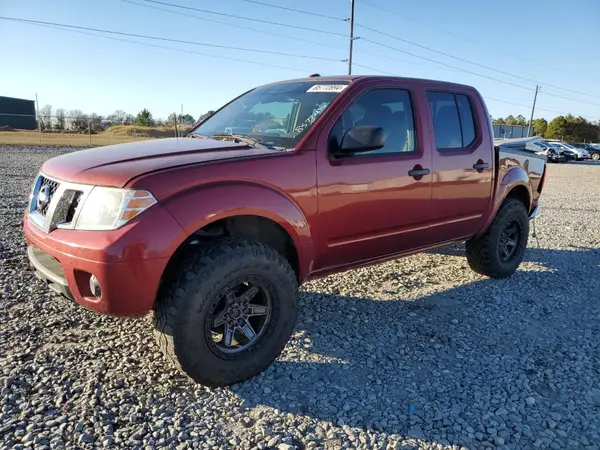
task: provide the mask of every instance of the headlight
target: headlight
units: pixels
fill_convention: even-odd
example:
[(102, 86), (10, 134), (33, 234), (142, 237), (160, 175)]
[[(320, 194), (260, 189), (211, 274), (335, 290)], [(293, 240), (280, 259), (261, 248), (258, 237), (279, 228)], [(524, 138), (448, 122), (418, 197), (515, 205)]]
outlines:
[(150, 192), (143, 190), (137, 190), (102, 187), (94, 187), (85, 200), (74, 229), (83, 230), (113, 230), (119, 228), (157, 202)]

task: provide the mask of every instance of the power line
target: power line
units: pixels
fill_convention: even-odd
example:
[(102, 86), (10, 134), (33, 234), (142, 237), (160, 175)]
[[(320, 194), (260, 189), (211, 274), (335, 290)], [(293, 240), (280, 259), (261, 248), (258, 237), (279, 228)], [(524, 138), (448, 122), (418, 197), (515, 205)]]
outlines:
[(383, 74), (387, 75), (398, 76), (395, 74), (387, 71), (383, 71), (372, 67), (359, 64), (355, 63), (353, 63), (353, 67), (354, 66), (377, 72)]
[(540, 84), (557, 89), (562, 90), (582, 95), (600, 98), (600, 96), (591, 95), (587, 93), (582, 92), (547, 83), (542, 83), (541, 81), (518, 75), (502, 70), (498, 69), (463, 58), (423, 45), (417, 43), (388, 33), (383, 32), (373, 28), (358, 23), (355, 25), (364, 29), (402, 42), (411, 45), (439, 54), (446, 57), (470, 64), (499, 73), (533, 83)]
[(318, 13), (286, 7), (272, 4), (260, 1), (254, 0), (240, 0), (249, 3), (251, 3), (273, 8), (309, 15), (317, 17), (325, 18), (340, 21), (346, 21), (338, 17), (326, 15)]
[(536, 83), (536, 80), (512, 74), (508, 72), (493, 68), (489, 66), (481, 64), (459, 57), (452, 55), (442, 51), (437, 50), (427, 46), (423, 45), (377, 30), (376, 29), (359, 24), (357, 26), (372, 32), (418, 47), (441, 55), (447, 57), (493, 71), (506, 75), (532, 82)]
[(446, 30), (432, 25), (417, 19), (404, 15), (392, 10), (383, 7), (366, 0), (361, 0), (361, 2), (368, 5), (373, 8), (381, 10), (404, 19), (410, 21), (420, 24), (440, 32), (442, 32), (462, 40), (502, 53), (506, 55), (521, 59), (515, 55), (493, 47), (487, 45), (477, 41), (455, 33)]
[[(127, 42), (150, 47), (170, 50), (188, 54), (198, 55), (203, 56), (239, 62), (242, 62), (257, 65), (263, 67), (271, 67), (305, 73), (307, 72), (306, 70), (292, 67), (260, 62), (239, 58), (211, 54), (189, 50), (149, 43), (136, 41), (128, 39), (114, 37), (110, 36), (100, 35), (84, 31), (63, 28), (59, 26), (39, 24), (24, 22), (33, 25), (56, 29), (69, 32), (87, 35), (100, 38), (113, 40), (121, 42)], [(2, 16), (0, 19), (4, 19)]]
[(127, 36), (161, 41), (186, 44), (196, 45), (217, 48), (244, 51), (257, 53), (278, 55), (283, 56), (322, 60), (326, 61), (345, 62), (344, 60), (307, 55), (271, 51), (248, 48), (228, 46), (176, 39), (122, 32), (86, 27), (50, 22), (37, 21), (33, 20), (14, 18), (0, 16), (1, 19), (34, 24), (51, 25), (67, 28), (111, 34), (123, 36)]
[(600, 106), (600, 104), (596, 103), (589, 102), (584, 100), (575, 99), (570, 97), (562, 96), (562, 95), (545, 92), (542, 92), (546, 95), (554, 97), (568, 100), (587, 104), (595, 106)]
[[(235, 28), (242, 28), (240, 25), (225, 22), (214, 19), (210, 19), (188, 13), (184, 13), (163, 8), (151, 5), (142, 4), (132, 0), (120, 0), (120, 1), (146, 8), (158, 10), (185, 17), (192, 18), (213, 23), (216, 23)], [(310, 43), (322, 47), (347, 51), (347, 47), (338, 46), (296, 37), (265, 30), (255, 28), (251, 28), (244, 26), (243, 29), (246, 31), (253, 31), (271, 36), (277, 36), (301, 42)], [(411, 64), (415, 64), (415, 62), (369, 52), (353, 50), (353, 53), (355, 53)], [(243, 1), (251, 1), (249, 0), (240, 0)]]
[[(361, 38), (361, 40), (390, 49), (445, 66), (453, 69), (458, 70), (474, 75), (492, 80), (515, 87), (526, 90), (530, 90), (530, 88), (513, 83), (494, 77), (458, 67), (420, 55), (396, 48), (380, 42), (364, 38)], [(544, 92), (544, 94), (555, 97), (596, 106), (600, 106), (600, 104), (556, 94)], [(406, 40), (360, 25), (356, 25), (374, 32), (405, 42), (411, 42)], [(419, 44), (414, 44), (414, 45), (428, 49), (429, 47), (422, 46)], [(452, 57), (459, 60), (468, 62), (469, 61), (456, 57)], [(475, 63), (471, 63), (482, 67), (489, 68), (486, 66)], [(445, 52), (437, 52), (447, 56), (448, 56)], [(509, 74), (505, 72), (496, 70), (501, 73)]]
[(120, 0), (120, 1), (145, 8), (152, 9), (169, 13), (212, 23), (216, 23), (238, 29), (242, 28), (245, 31), (251, 31), (272, 36), (276, 36), (296, 41), (308, 43), (322, 47), (340, 50), (347, 50), (345, 47), (337, 46), (307, 39), (296, 37), (274, 32), (270, 30), (263, 30), (246, 26), (242, 27), (238, 24), (234, 24), (214, 19), (203, 17), (189, 13), (186, 13), (175, 11), (157, 6), (139, 3), (131, 0)]
[[(514, 102), (496, 98), (487, 96), (484, 96), (486, 100), (490, 100), (504, 103), (529, 109), (532, 105), (526, 105)], [(536, 107), (536, 110), (549, 112), (561, 115), (565, 115), (565, 111), (558, 111), (550, 109)], [(588, 116), (580, 116), (591, 120), (595, 120), (594, 119)]]
[[(530, 90), (530, 88), (506, 81), (501, 79), (458, 67), (416, 54), (399, 49), (380, 42), (364, 38), (360, 39), (364, 41), (387, 48), (435, 63), (450, 68), (495, 81), (521, 89)], [(576, 102), (587, 104), (595, 106), (600, 106), (600, 104), (574, 98), (546, 92), (543, 92), (543, 94)], [(357, 25), (374, 32), (405, 42), (411, 42), (400, 38), (357, 24)], [(432, 51), (463, 61), (470, 62), (461, 58), (451, 56), (443, 52)], [(517, 77), (508, 73), (507, 72), (491, 69), (495, 71)], [(475, 63), (470, 63), (489, 69), (489, 67)], [(419, 44), (413, 44), (419, 47), (430, 49), (426, 47)], [(518, 77), (524, 79), (531, 80), (523, 77)]]
[(362, 41), (369, 42), (373, 44), (399, 52), (407, 54), (417, 58), (423, 59), (446, 67), (464, 72), (481, 77), (499, 82), (508, 85), (529, 91), (530, 88), (506, 81), (501, 79), (486, 75), (466, 69), (438, 61), (427, 57), (403, 50), (397, 48), (380, 42), (364, 38), (361, 38)]
[[(422, 21), (399, 13), (375, 4), (367, 0), (360, 0), (364, 3), (376, 9), (378, 9), (405, 19), (425, 26), (438, 31), (466, 41), (512, 57), (520, 60), (524, 60), (524, 58), (518, 56), (469, 38), (435, 26)], [(600, 96), (596, 96), (571, 89), (558, 86), (547, 83), (540, 83), (539, 81), (535, 81), (536, 83), (545, 85), (545, 86), (591, 97), (600, 98)]]
[[(372, 57), (385, 59), (396, 62), (399, 62), (412, 65), (422, 65), (426, 67), (430, 67), (440, 69), (438, 66), (440, 64), (435, 61), (435, 65), (427, 63), (420, 61), (414, 61), (376, 53), (361, 51), (354, 50), (354, 53), (364, 55), (370, 56)], [(457, 68), (447, 68), (453, 70), (460, 70)], [(365, 39), (361, 39), (367, 42), (371, 42), (372, 41)]]
[(164, 5), (182, 9), (189, 10), (232, 18), (257, 22), (266, 24), (298, 29), (320, 33), (339, 36), (346, 37), (346, 34), (325, 30), (310, 28), (296, 25), (292, 25), (283, 23), (251, 18), (243, 16), (217, 12), (198, 8), (192, 7), (154, 0), (141, 0), (150, 3)]

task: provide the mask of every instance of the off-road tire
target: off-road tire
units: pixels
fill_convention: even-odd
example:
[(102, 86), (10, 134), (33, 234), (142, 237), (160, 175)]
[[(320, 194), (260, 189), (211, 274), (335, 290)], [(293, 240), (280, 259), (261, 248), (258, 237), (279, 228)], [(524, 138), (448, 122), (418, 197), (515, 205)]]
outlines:
[[(466, 253), (469, 266), (477, 273), (496, 279), (501, 279), (509, 277), (515, 272), (522, 261), (527, 245), (529, 234), (529, 220), (526, 207), (520, 200), (508, 198), (502, 205), (488, 230), (482, 235), (471, 239), (466, 242)], [(517, 250), (507, 262), (501, 260), (499, 250), (501, 236), (505, 226), (514, 219), (518, 222), (521, 232)]]
[[(288, 262), (275, 250), (259, 243), (228, 238), (209, 241), (182, 263), (177, 274), (159, 293), (154, 309), (155, 336), (160, 348), (178, 369), (200, 384), (213, 387), (230, 385), (250, 378), (258, 374), (274, 361), (286, 345), (293, 330), (297, 315), (297, 294), (298, 284), (296, 275)], [(260, 277), (266, 281), (272, 301), (271, 317), (262, 337), (254, 346), (243, 352), (226, 358), (220, 357), (212, 350), (205, 334), (205, 320), (213, 302), (223, 288), (241, 277)]]

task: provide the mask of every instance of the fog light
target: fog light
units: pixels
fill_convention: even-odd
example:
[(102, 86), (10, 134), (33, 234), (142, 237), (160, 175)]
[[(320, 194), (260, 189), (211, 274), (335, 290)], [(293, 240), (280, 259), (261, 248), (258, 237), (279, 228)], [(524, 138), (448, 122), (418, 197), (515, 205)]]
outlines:
[(91, 292), (94, 297), (99, 298), (101, 297), (101, 288), (99, 283), (97, 279), (93, 274), (90, 278), (89, 285)]

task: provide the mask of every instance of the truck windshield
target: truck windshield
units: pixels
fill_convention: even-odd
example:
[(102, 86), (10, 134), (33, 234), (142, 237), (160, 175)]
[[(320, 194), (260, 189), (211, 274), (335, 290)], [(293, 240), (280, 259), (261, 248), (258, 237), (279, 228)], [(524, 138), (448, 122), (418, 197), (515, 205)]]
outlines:
[(261, 144), (268, 146), (284, 148), (294, 148), (337, 96), (348, 86), (347, 82), (315, 82), (310, 81), (278, 83), (259, 87), (241, 96), (220, 110), (190, 132), (190, 134), (226, 140), (227, 135), (234, 135), (251, 137)]

